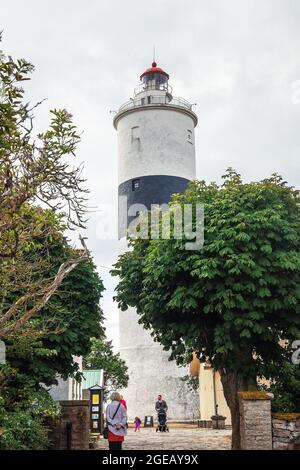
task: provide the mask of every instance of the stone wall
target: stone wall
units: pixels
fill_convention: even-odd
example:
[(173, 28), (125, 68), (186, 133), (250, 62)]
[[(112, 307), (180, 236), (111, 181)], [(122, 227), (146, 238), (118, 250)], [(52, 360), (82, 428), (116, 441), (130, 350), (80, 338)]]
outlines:
[(48, 422), (49, 430), (50, 450), (66, 450), (68, 447), (67, 428), (71, 423), (72, 431), (71, 450), (85, 450), (89, 449), (89, 423), (90, 419), (89, 408), (89, 400), (69, 400), (60, 402), (61, 408), (60, 418)]
[(272, 450), (272, 433), (271, 410), (271, 395), (265, 392), (259, 391), (240, 392), (239, 395), (240, 422), (241, 442), (241, 448), (244, 450)]
[(272, 415), (272, 424), (273, 446), (273, 450), (286, 450), (288, 449), (292, 439), (296, 437), (300, 432), (300, 413), (292, 413), (286, 414), (278, 413)]

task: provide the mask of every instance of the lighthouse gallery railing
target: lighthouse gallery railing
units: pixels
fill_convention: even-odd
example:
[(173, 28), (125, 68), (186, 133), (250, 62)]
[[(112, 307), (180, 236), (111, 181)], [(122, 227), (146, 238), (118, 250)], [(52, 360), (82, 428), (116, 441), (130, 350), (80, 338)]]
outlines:
[(137, 99), (132, 99), (124, 104), (119, 108), (118, 113), (131, 109), (139, 107), (158, 105), (165, 105), (169, 106), (180, 107), (191, 111), (193, 105), (183, 98), (178, 97), (174, 97), (170, 100), (167, 94), (164, 96), (160, 95), (151, 95), (149, 102), (147, 99), (148, 97), (141, 98)]

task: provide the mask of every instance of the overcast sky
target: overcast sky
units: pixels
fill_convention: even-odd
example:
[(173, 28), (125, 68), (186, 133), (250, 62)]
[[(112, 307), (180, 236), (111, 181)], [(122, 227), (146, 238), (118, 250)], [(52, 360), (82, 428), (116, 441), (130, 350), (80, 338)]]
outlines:
[(90, 205), (98, 208), (90, 219), (87, 233), (89, 245), (107, 290), (102, 304), (109, 326), (109, 336), (117, 339), (117, 313), (112, 301), (115, 280), (111, 279), (108, 269), (117, 258), (117, 240), (100, 240), (103, 230), (102, 209), (108, 204), (117, 204), (117, 143), (110, 110), (115, 110), (132, 96), (133, 89), (138, 83), (140, 74), (152, 63), (152, 50), (155, 43), (157, 63), (169, 73), (174, 94), (197, 103), (195, 110), (199, 118), (196, 136), (197, 178), (219, 181), (226, 168), (230, 165), (240, 172), (245, 180), (258, 180), (278, 171), (291, 184), (300, 187), (299, 155), (300, 148), (300, 0), (155, 0), (149, 1), (127, 0), (44, 0), (8, 1), (0, 0), (0, 29), (4, 30), (2, 49), (17, 58), (23, 57), (31, 61), (36, 67), (33, 79), (27, 87), (27, 99), (33, 101), (48, 98), (37, 114), (39, 130), (48, 126), (49, 119), (48, 110), (54, 107), (65, 107), (73, 114), (75, 122), (83, 133), (77, 160), (83, 161), (90, 191)]

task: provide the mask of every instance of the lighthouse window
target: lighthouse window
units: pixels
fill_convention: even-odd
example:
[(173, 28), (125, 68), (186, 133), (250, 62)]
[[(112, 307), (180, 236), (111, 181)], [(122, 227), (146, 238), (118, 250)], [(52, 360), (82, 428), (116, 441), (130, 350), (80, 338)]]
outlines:
[(187, 138), (188, 142), (193, 143), (192, 139), (193, 135), (192, 136), (192, 131), (188, 129), (187, 132)]
[(135, 126), (131, 128), (132, 140), (138, 139), (140, 138), (139, 131), (139, 126)]
[(132, 191), (135, 191), (140, 189), (140, 179), (134, 179), (132, 182)]

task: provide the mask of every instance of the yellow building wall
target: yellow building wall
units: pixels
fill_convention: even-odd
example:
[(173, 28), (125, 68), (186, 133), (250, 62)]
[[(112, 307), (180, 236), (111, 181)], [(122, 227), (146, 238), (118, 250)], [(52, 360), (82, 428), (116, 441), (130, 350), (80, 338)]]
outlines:
[(200, 406), (200, 416), (201, 420), (210, 420), (211, 416), (215, 414), (214, 391), (214, 379), (212, 369), (205, 366), (205, 364), (200, 364), (199, 384)]
[(231, 417), (229, 408), (225, 399), (219, 372), (215, 371), (210, 366), (208, 363), (200, 363), (200, 362), (195, 353), (193, 353), (193, 358), (190, 367), (190, 375), (199, 377), (199, 388), (200, 410), (200, 416), (201, 420), (210, 420), (212, 415), (214, 415), (216, 410), (214, 405), (218, 404), (218, 414), (226, 417), (225, 425), (231, 425)]
[(215, 371), (215, 380), (216, 398), (216, 402), (218, 405), (218, 414), (225, 416), (226, 418), (225, 424), (227, 425), (231, 425), (231, 417), (230, 410), (227, 404), (223, 391), (223, 387), (221, 381), (219, 372)]
[(199, 381), (199, 388), (200, 410), (200, 418), (203, 420), (210, 420), (212, 415), (214, 415), (216, 411), (215, 405), (218, 404), (218, 414), (226, 417), (226, 425), (231, 425), (231, 416), (230, 411), (224, 396), (223, 389), (219, 373), (215, 371), (209, 366), (205, 364), (200, 364)]

